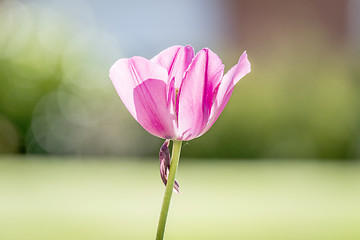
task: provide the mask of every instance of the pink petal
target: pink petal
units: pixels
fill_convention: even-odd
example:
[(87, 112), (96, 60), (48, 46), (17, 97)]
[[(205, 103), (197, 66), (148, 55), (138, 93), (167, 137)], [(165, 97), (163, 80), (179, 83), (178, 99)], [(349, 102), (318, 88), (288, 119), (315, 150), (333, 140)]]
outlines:
[(210, 119), (206, 127), (200, 135), (201, 135), (208, 131), (218, 118), (223, 110), (227, 104), (230, 98), (235, 85), (241, 78), (248, 74), (251, 70), (251, 65), (248, 60), (246, 50), (241, 56), (237, 64), (228, 71), (224, 76), (220, 84), (216, 97), (212, 107)]
[(169, 77), (169, 81), (175, 77), (175, 88), (179, 88), (181, 84), (184, 74), (194, 57), (194, 49), (190, 46), (182, 47), (184, 46), (174, 46), (164, 50), (150, 60), (156, 63), (167, 69)]
[(110, 76), (118, 94), (126, 107), (136, 120), (149, 132), (154, 135), (162, 138), (175, 137), (174, 128), (175, 117), (170, 111), (167, 102), (167, 84), (166, 84), (168, 76), (167, 71), (159, 65), (141, 57), (134, 57), (129, 59), (120, 59), (110, 68)]
[(175, 127), (176, 118), (174, 114), (171, 114), (170, 110), (167, 104), (167, 86), (164, 81), (155, 79), (148, 79), (134, 89), (134, 100), (137, 118), (137, 121), (150, 133), (161, 138), (172, 139), (176, 138), (176, 134)]
[(240, 57), (238, 63), (227, 72), (224, 76), (221, 82), (216, 99), (216, 102), (219, 106), (225, 97), (231, 90), (239, 80), (251, 71), (251, 65), (249, 61), (248, 60), (246, 50)]
[(220, 82), (223, 74), (224, 66), (218, 56), (209, 49), (202, 49), (195, 57), (192, 63), (191, 63), (180, 88), (178, 98), (178, 118), (179, 140), (189, 140), (198, 136), (205, 127), (210, 116), (210, 112), (214, 97), (214, 91)]
[(133, 95), (133, 91), (137, 85), (148, 79), (159, 79), (165, 82), (167, 81), (167, 73), (165, 69), (150, 61), (142, 57), (133, 57), (128, 59), (120, 59), (114, 63), (110, 70), (110, 77), (117, 92), (124, 104), (135, 119), (137, 119), (134, 102)]

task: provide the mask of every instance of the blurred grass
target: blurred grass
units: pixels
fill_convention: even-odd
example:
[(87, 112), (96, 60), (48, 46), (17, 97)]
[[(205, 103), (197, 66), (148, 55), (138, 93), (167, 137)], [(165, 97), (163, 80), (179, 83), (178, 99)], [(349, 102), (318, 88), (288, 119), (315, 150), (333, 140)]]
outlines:
[[(337, 162), (295, 161), (229, 161), (223, 160), (207, 162), (181, 158), (177, 179), (180, 184), (181, 195), (174, 195), (170, 211), (165, 239), (331, 239), (360, 239), (360, 164), (356, 162), (341, 163)], [(74, 239), (78, 240), (117, 239), (154, 239), (164, 189), (159, 176), (157, 159), (89, 159), (30, 157), (0, 157), (0, 239), (9, 240)]]

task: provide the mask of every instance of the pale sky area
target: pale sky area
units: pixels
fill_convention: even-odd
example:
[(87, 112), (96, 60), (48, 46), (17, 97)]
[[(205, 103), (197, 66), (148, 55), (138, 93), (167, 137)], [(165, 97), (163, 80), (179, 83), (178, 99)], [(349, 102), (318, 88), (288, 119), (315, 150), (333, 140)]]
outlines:
[(194, 46), (196, 50), (206, 47), (214, 47), (218, 41), (220, 32), (219, 29), (222, 23), (220, 1), (212, 0), (200, 0), (194, 1), (190, 0), (176, 1), (158, 1), (136, 0), (132, 1), (122, 0), (117, 1), (75, 0), (55, 0), (51, 1), (43, 0), (32, 0), (33, 3), (40, 4), (69, 18), (88, 26), (98, 28), (115, 36), (119, 43), (125, 56), (139, 55), (150, 57), (169, 46), (177, 44), (185, 45), (190, 44)]

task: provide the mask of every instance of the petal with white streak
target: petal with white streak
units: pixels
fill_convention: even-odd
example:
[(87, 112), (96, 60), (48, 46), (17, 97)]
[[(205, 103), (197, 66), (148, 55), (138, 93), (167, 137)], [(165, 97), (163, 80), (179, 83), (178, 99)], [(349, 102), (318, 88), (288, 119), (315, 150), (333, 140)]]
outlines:
[(224, 76), (219, 87), (215, 100), (212, 107), (210, 119), (206, 127), (200, 135), (201, 135), (208, 131), (218, 118), (227, 104), (230, 98), (235, 85), (241, 78), (248, 74), (251, 70), (251, 65), (247, 58), (247, 54), (248, 53), (244, 52), (239, 59), (238, 63), (227, 72)]
[(175, 76), (175, 88), (179, 88), (183, 79), (185, 73), (187, 69), (194, 57), (194, 49), (190, 46), (174, 46), (164, 50), (154, 57), (151, 61), (158, 64), (167, 69), (169, 77), (168, 81), (172, 80)]
[(178, 100), (178, 118), (179, 140), (189, 140), (198, 136), (205, 127), (210, 116), (210, 112), (214, 97), (214, 91), (220, 82), (223, 74), (224, 66), (218, 56), (209, 49), (202, 49), (195, 57), (188, 69), (185, 76), (179, 91)]

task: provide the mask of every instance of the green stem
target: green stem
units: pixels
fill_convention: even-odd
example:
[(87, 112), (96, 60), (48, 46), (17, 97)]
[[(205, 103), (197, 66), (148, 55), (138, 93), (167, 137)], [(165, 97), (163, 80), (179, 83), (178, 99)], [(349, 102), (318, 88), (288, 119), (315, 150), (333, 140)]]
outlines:
[(169, 174), (165, 192), (161, 211), (158, 226), (156, 238), (156, 240), (162, 240), (164, 237), (165, 228), (168, 212), (171, 199), (174, 185), (175, 177), (179, 161), (182, 142), (180, 141), (173, 140), (172, 153), (172, 157)]

